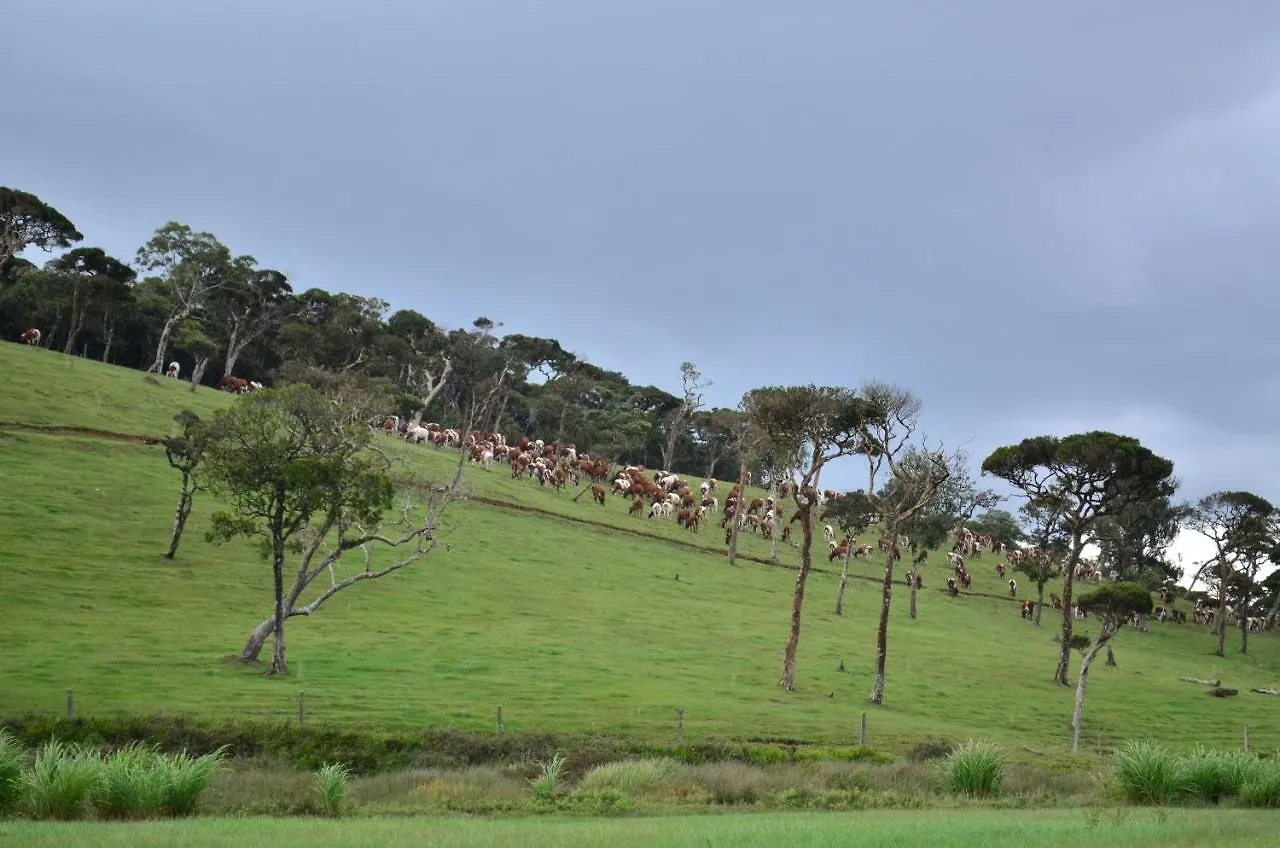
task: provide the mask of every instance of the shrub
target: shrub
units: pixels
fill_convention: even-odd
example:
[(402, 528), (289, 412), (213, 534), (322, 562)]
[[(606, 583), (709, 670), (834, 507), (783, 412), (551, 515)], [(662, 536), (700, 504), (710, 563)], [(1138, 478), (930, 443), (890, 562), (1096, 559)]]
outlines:
[(133, 743), (118, 750), (103, 760), (98, 789), (93, 798), (93, 805), (99, 816), (108, 819), (140, 819), (158, 815), (163, 809), (172, 778), (168, 760), (152, 748)]
[(1185, 792), (1209, 803), (1216, 803), (1223, 798), (1237, 796), (1258, 766), (1258, 760), (1253, 755), (1241, 753), (1227, 753), (1199, 748), (1178, 759), (1178, 781)]
[(549, 801), (554, 797), (559, 787), (559, 782), (566, 758), (558, 752), (551, 761), (542, 764), (542, 770), (539, 776), (530, 781), (535, 800), (542, 801)]
[(16, 810), (22, 795), (24, 779), (29, 760), (28, 752), (8, 730), (0, 729), (0, 816)]
[(945, 767), (947, 784), (951, 791), (973, 796), (988, 796), (1000, 794), (1006, 771), (1003, 755), (997, 747), (990, 743), (971, 741), (948, 754)]
[(219, 748), (211, 753), (196, 757), (183, 752), (164, 756), (168, 774), (168, 780), (163, 807), (165, 813), (172, 816), (181, 817), (193, 815), (197, 810), (201, 796), (210, 783), (218, 767), (225, 757), (225, 748)]
[(616, 790), (632, 797), (656, 793), (673, 786), (680, 775), (681, 765), (673, 760), (665, 758), (615, 762), (597, 766), (585, 774), (578, 785), (578, 792), (591, 793), (607, 788)]
[(348, 782), (350, 775), (349, 770), (341, 763), (323, 765), (316, 773), (316, 791), (319, 797), (321, 811), (325, 816), (336, 817), (342, 815), (347, 792)]
[(943, 759), (949, 756), (955, 748), (950, 742), (943, 740), (926, 739), (912, 748), (908, 755), (908, 759), (914, 762), (919, 762), (932, 759)]
[(93, 795), (98, 786), (102, 767), (101, 759), (96, 752), (50, 739), (38, 752), (27, 780), (26, 795), (28, 812), (36, 819), (75, 819), (84, 814)]
[(1239, 790), (1241, 804), (1254, 807), (1280, 807), (1280, 759), (1271, 758), (1260, 762)]
[(1164, 747), (1151, 742), (1139, 741), (1127, 743), (1115, 755), (1115, 778), (1121, 794), (1129, 800), (1137, 803), (1161, 805), (1178, 802), (1185, 791), (1184, 775), (1176, 758)]

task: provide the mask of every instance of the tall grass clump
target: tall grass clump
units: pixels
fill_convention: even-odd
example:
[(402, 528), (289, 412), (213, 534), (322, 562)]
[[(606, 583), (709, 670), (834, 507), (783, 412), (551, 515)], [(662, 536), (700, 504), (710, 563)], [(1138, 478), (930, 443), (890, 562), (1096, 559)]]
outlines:
[(530, 780), (534, 799), (540, 801), (547, 801), (552, 799), (558, 790), (561, 776), (566, 758), (563, 754), (557, 753), (552, 760), (541, 765), (541, 772), (537, 777)]
[(27, 778), (26, 797), (28, 811), (34, 819), (75, 819), (84, 814), (99, 784), (103, 763), (96, 751), (62, 743), (56, 740), (51, 740), (40, 748)]
[(1274, 756), (1266, 760), (1258, 762), (1257, 766), (1241, 788), (1239, 798), (1243, 805), (1254, 807), (1280, 807), (1280, 757)]
[(350, 775), (348, 768), (342, 763), (324, 764), (316, 773), (316, 783), (315, 788), (320, 800), (321, 814), (332, 817), (337, 817), (343, 814)]
[(154, 748), (133, 743), (116, 751), (102, 761), (99, 784), (93, 798), (93, 805), (99, 817), (106, 819), (142, 819), (160, 815), (164, 808), (171, 778), (168, 760)]
[(7, 815), (17, 808), (23, 793), (24, 779), (29, 760), (28, 753), (15, 737), (5, 729), (0, 728), (0, 815)]
[(1125, 798), (1135, 803), (1161, 805), (1178, 802), (1186, 790), (1186, 772), (1181, 768), (1177, 758), (1166, 748), (1153, 742), (1137, 741), (1125, 744), (1115, 755), (1115, 775), (1117, 787)]
[(586, 773), (578, 783), (578, 790), (584, 792), (597, 792), (604, 789), (614, 789), (633, 797), (660, 792), (675, 785), (681, 773), (682, 767), (680, 763), (668, 758), (611, 762), (597, 766)]
[(201, 796), (210, 783), (217, 769), (224, 759), (227, 746), (222, 746), (210, 754), (194, 757), (185, 752), (162, 756), (165, 762), (163, 768), (167, 773), (167, 784), (162, 811), (171, 816), (184, 817), (193, 815), (197, 810)]
[(1216, 803), (1224, 798), (1237, 796), (1256, 770), (1259, 762), (1254, 755), (1238, 752), (1224, 752), (1199, 747), (1178, 759), (1178, 779), (1183, 791), (1194, 798), (1209, 803)]
[(1000, 793), (1006, 773), (1006, 768), (1002, 752), (993, 743), (970, 741), (950, 753), (945, 760), (944, 773), (947, 786), (953, 792), (974, 796), (992, 796)]

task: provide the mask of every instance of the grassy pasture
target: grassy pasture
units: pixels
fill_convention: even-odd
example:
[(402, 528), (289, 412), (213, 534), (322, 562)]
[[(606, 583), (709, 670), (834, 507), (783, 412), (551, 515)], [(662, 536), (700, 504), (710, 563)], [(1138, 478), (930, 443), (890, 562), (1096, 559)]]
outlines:
[[(66, 688), (74, 688), (80, 713), (164, 713), (206, 717), (281, 718), (293, 715), (298, 691), (306, 691), (309, 721), (408, 729), (429, 724), (488, 731), (500, 705), (508, 730), (622, 734), (651, 741), (674, 740), (676, 709), (685, 708), (685, 737), (777, 738), (846, 743), (854, 739), (870, 686), (879, 567), (855, 560), (844, 618), (832, 614), (837, 584), (834, 568), (811, 576), (799, 656), (798, 692), (787, 696), (775, 687), (789, 620), (794, 571), (753, 563), (727, 566), (717, 521), (696, 535), (667, 522), (629, 517), (625, 498), (610, 497), (605, 507), (511, 479), (505, 466), (466, 472), (472, 500), (451, 509), (447, 551), (439, 550), (407, 572), (341, 593), (313, 618), (289, 621), (290, 678), (278, 681), (222, 658), (239, 651), (249, 630), (270, 611), (270, 571), (255, 547), (242, 542), (212, 547), (202, 537), (211, 501), (199, 500), (176, 564), (163, 559), (178, 482), (157, 446), (31, 428), (61, 426), (158, 436), (169, 432), (173, 414), (186, 406), (205, 416), (231, 400), (225, 395), (41, 350), (3, 343), (0, 364), (7, 383), (0, 408), (0, 714), (61, 711)], [(974, 592), (951, 600), (942, 591), (946, 561), (937, 553), (926, 568), (918, 621), (910, 621), (902, 588), (891, 617), (887, 704), (870, 711), (869, 745), (899, 751), (928, 736), (990, 738), (1013, 749), (1061, 753), (1068, 741), (1072, 693), (1049, 682), (1057, 650), (1051, 614), (1039, 630), (1021, 620), (989, 554), (974, 564)], [(1280, 679), (1280, 651), (1272, 634), (1251, 638), (1251, 656), (1240, 656), (1231, 637), (1227, 659), (1212, 657), (1213, 639), (1205, 627), (1152, 624), (1149, 633), (1123, 632), (1114, 645), (1119, 667), (1095, 669), (1085, 716), (1088, 746), (1147, 736), (1169, 743), (1236, 747), (1246, 724), (1258, 750), (1280, 750), (1275, 699), (1247, 692)], [(426, 480), (449, 475), (454, 454), (380, 438)], [(1242, 693), (1234, 699), (1212, 699), (1178, 677), (1219, 678)], [(745, 554), (767, 558), (769, 544), (748, 535)], [(783, 564), (797, 564), (798, 552), (783, 545)]]
[(233, 844), (270, 844), (276, 848), (375, 847), (394, 845), (527, 848), (641, 844), (655, 848), (706, 844), (741, 846), (843, 846), (853, 844), (910, 847), (943, 843), (953, 848), (1077, 844), (1112, 844), (1135, 848), (1140, 846), (1265, 845), (1274, 838), (1274, 815), (1264, 811), (1219, 810), (1171, 811), (1121, 808), (1115, 811), (943, 810), (877, 811), (838, 813), (732, 814), (621, 819), (552, 820), (522, 819), (510, 820), (399, 818), (359, 819), (336, 822), (312, 819), (243, 818), (148, 822), (124, 825), (0, 822), (0, 841), (35, 848), (61, 848), (66, 845), (139, 848), (180, 845), (192, 848)]

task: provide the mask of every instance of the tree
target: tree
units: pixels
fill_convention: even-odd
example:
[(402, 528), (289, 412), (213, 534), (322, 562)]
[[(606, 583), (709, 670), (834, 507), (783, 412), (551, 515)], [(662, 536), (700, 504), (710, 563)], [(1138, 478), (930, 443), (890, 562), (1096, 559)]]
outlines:
[(413, 415), (413, 423), (420, 423), (428, 408), (444, 388), (453, 369), (453, 363), (448, 352), (449, 338), (430, 320), (413, 310), (399, 310), (387, 322), (388, 331), (406, 347), (400, 358), (398, 381), (417, 398), (418, 406)]
[(84, 237), (63, 214), (34, 195), (17, 189), (0, 186), (0, 280), (7, 280), (17, 254), (32, 246), (48, 251), (58, 248), (69, 248), (71, 243), (81, 241)]
[(1027, 501), (1020, 510), (1028, 522), (1030, 530), (1024, 534), (1020, 529), (1018, 533), (1031, 542), (1029, 546), (1019, 550), (1011, 557), (1014, 571), (1024, 574), (1036, 585), (1037, 601), (1034, 619), (1035, 626), (1039, 627), (1044, 603), (1044, 588), (1049, 581), (1062, 576), (1062, 561), (1068, 544), (1062, 528), (1061, 512), (1050, 506), (1040, 506)]
[(232, 376), (240, 357), (246, 348), (283, 319), (293, 303), (292, 289), (285, 275), (275, 270), (254, 268), (250, 257), (241, 257), (234, 262), (226, 284), (212, 293), (210, 299), (210, 311), (225, 335), (226, 352), (223, 364), (223, 376)]
[(184, 529), (191, 512), (195, 494), (205, 488), (205, 484), (197, 475), (197, 469), (203, 457), (208, 444), (208, 427), (196, 414), (188, 410), (184, 410), (174, 417), (181, 429), (179, 434), (165, 439), (163, 443), (169, 465), (181, 473), (182, 485), (170, 542), (164, 556), (170, 560), (174, 559)]
[(190, 389), (193, 393), (200, 384), (209, 361), (217, 352), (218, 346), (206, 333), (206, 328), (199, 320), (185, 319), (176, 328), (172, 337), (172, 342), (175, 349), (192, 356), (193, 366), (190, 373)]
[[(1079, 599), (1080, 605), (1094, 614), (1101, 624), (1100, 633), (1083, 657), (1079, 673), (1072, 724), (1073, 732), (1073, 753), (1078, 752), (1086, 687), (1090, 668), (1102, 648), (1107, 646), (1132, 615), (1149, 615), (1153, 608), (1153, 601), (1147, 588), (1141, 584), (1126, 582), (1116, 582), (1100, 586)], [(1072, 648), (1068, 643), (1067, 650)]]
[(702, 375), (694, 363), (686, 361), (681, 363), (682, 387), (682, 397), (679, 405), (674, 411), (668, 425), (666, 442), (662, 454), (663, 468), (673, 472), (676, 444), (680, 436), (685, 434), (690, 416), (701, 406), (702, 400), (701, 390), (712, 385), (710, 381), (702, 382)]
[(982, 464), (983, 473), (999, 477), (1021, 491), (1034, 505), (1059, 511), (1070, 544), (1063, 570), (1063, 622), (1060, 654), (1054, 679), (1067, 686), (1073, 621), (1072, 594), (1074, 576), (1086, 539), (1100, 518), (1113, 516), (1131, 504), (1168, 496), (1174, 491), (1173, 463), (1143, 447), (1137, 439), (1098, 430), (1065, 437), (1047, 436), (1028, 438), (1018, 444), (997, 448)]
[(1117, 572), (1119, 580), (1142, 582), (1153, 590), (1168, 581), (1178, 579), (1177, 567), (1165, 559), (1169, 546), (1173, 543), (1186, 516), (1187, 508), (1173, 504), (1170, 495), (1129, 503), (1114, 514), (1100, 518), (1094, 527), (1093, 540), (1099, 547), (1099, 563), (1105, 570)]
[[(314, 613), (333, 595), (359, 582), (378, 579), (416, 563), (431, 549), (438, 520), (449, 494), (428, 505), (423, 520), (411, 520), (415, 507), (408, 494), (395, 522), (384, 522), (384, 514), (393, 506), (394, 490), (387, 459), (368, 449), (372, 436), (366, 423), (310, 386), (299, 384), (276, 390), (266, 389), (249, 394), (215, 415), (206, 452), (209, 480), (230, 502), (231, 508), (214, 514), (209, 539), (221, 542), (240, 535), (261, 538), (272, 563), (275, 613), (252, 630), (240, 659), (255, 662), (268, 635), (275, 636), (270, 675), (286, 674), (285, 619)], [(364, 553), (364, 567), (339, 580), (335, 571), (345, 553), (358, 548)], [(372, 545), (405, 550), (397, 559), (374, 566)], [(284, 583), (286, 559), (291, 552), (297, 556), (297, 569), (287, 595)], [(315, 580), (327, 571), (331, 582), (304, 603), (302, 598)]]
[(734, 435), (739, 425), (740, 411), (726, 408), (717, 408), (712, 410), (695, 412), (691, 418), (695, 445), (701, 449), (699, 456), (706, 463), (702, 472), (704, 477), (713, 479), (718, 464), (733, 452)]
[(863, 452), (868, 448), (865, 435), (871, 417), (877, 414), (877, 408), (849, 388), (808, 386), (756, 388), (744, 396), (743, 407), (750, 427), (766, 438), (783, 454), (794, 456), (806, 453), (807, 461), (797, 485), (791, 487), (791, 496), (802, 528), (801, 562), (793, 596), (791, 623), (779, 684), (786, 691), (794, 691), (796, 658), (806, 581), (812, 565), (813, 511), (818, 503), (817, 483), (824, 465), (839, 458)]
[(1248, 586), (1255, 584), (1258, 571), (1280, 542), (1277, 538), (1276, 508), (1268, 501), (1248, 491), (1218, 491), (1206, 496), (1187, 508), (1187, 526), (1210, 541), (1214, 547), (1214, 555), (1200, 566), (1192, 583), (1202, 580), (1216, 584), (1218, 603), (1214, 623), (1218, 638), (1215, 655), (1224, 657), (1228, 596), (1233, 584), (1245, 584), (1238, 613), (1242, 622), (1242, 653), (1247, 651), (1247, 619)]
[(126, 264), (108, 255), (100, 247), (74, 249), (50, 261), (47, 266), (63, 274), (70, 290), (71, 304), (67, 335), (63, 349), (63, 354), (72, 355), (94, 301), (105, 297), (109, 299), (118, 287), (131, 285), (136, 277), (136, 272)]
[(1003, 541), (1008, 547), (1015, 547), (1018, 543), (1026, 541), (1027, 537), (1017, 519), (1008, 511), (996, 508), (987, 508), (980, 514), (966, 522), (966, 527), (976, 534), (990, 536), (992, 540)]
[[(842, 497), (829, 500), (825, 506), (821, 517), (825, 521), (834, 521), (846, 537), (854, 539), (878, 520), (878, 514), (875, 507), (865, 491), (856, 490), (845, 493)], [(837, 598), (834, 613), (843, 616), (843, 602), (847, 586), (849, 565), (853, 546), (847, 546), (843, 558)]]
[[(173, 221), (157, 230), (150, 240), (137, 251), (137, 262), (142, 268), (160, 271), (160, 280), (171, 302), (171, 311), (162, 328), (154, 360), (147, 372), (160, 374), (166, 366), (165, 359), (171, 335), (180, 322), (202, 311), (213, 292), (227, 284), (232, 277), (233, 267), (229, 250), (210, 233), (193, 231), (189, 226)], [(250, 259), (241, 257), (239, 263)]]

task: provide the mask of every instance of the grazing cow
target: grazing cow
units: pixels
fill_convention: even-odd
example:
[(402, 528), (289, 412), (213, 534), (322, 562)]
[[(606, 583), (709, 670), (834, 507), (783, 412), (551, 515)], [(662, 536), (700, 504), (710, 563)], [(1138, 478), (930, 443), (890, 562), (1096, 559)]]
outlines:
[(1175, 597), (1173, 588), (1169, 586), (1161, 586), (1159, 593), (1162, 602), (1166, 605), (1172, 605)]
[(955, 598), (958, 594), (958, 590), (955, 578), (953, 577), (948, 577), (946, 582), (948, 595)]
[(1004, 579), (1006, 572), (1006, 565), (1003, 563), (996, 563), (995, 569), (1000, 579)]
[(248, 391), (255, 391), (260, 390), (264, 387), (262, 383), (255, 381), (249, 381), (248, 386)]
[(174, 361), (167, 366), (166, 376), (170, 378), (177, 379), (179, 378), (180, 370), (180, 362)]
[(644, 507), (644, 500), (640, 497), (636, 497), (632, 502), (628, 512), (629, 515), (636, 515), (643, 511)]
[(1010, 595), (1016, 597), (1017, 585), (1017, 580), (1011, 578), (1008, 582), (1009, 589)]
[(607, 496), (607, 491), (601, 484), (593, 484), (591, 488), (592, 497), (598, 505), (604, 506)]
[(217, 389), (226, 391), (237, 394), (246, 394), (249, 390), (249, 385), (247, 380), (229, 375), (224, 377), (219, 381)]
[(23, 332), (20, 337), (21, 341), (29, 345), (38, 345), (41, 340), (41, 331), (36, 328), (30, 328)]
[(1063, 604), (1060, 596), (1055, 593), (1050, 593), (1050, 599), (1051, 607), (1056, 610), (1062, 609)]
[(1031, 600), (1026, 600), (1022, 602), (1021, 609), (1021, 617), (1024, 619), (1032, 619), (1034, 616), (1035, 602)]

